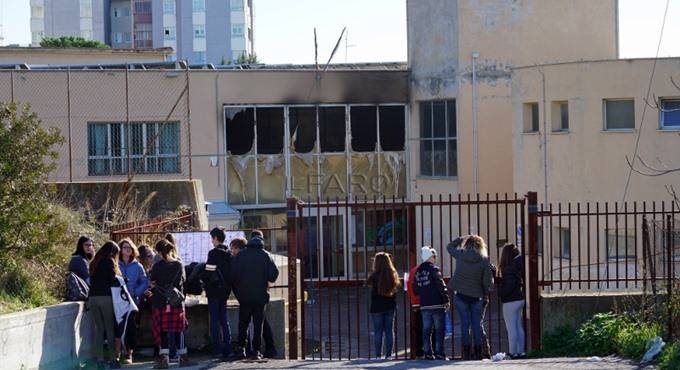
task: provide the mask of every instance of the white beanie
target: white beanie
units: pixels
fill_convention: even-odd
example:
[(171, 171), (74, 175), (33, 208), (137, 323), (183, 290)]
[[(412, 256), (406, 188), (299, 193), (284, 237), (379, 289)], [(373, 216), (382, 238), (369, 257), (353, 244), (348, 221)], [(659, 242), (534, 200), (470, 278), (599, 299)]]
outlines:
[(431, 258), (433, 256), (437, 256), (437, 254), (436, 250), (428, 246), (425, 246), (421, 248), (421, 258), (422, 262), (424, 262)]

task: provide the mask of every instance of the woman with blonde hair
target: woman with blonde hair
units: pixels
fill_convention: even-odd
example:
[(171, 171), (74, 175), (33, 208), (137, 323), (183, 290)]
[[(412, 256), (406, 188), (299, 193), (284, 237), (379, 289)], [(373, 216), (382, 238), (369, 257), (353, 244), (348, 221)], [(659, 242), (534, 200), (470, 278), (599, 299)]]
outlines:
[(367, 281), (367, 285), (371, 287), (371, 291), (370, 312), (374, 326), (374, 342), (376, 358), (382, 358), (383, 336), (384, 337), (385, 346), (384, 359), (391, 359), (394, 339), (394, 321), (396, 305), (396, 294), (398, 290), (400, 282), (399, 277), (389, 254), (384, 252), (377, 252), (374, 258), (373, 270)]
[[(149, 285), (145, 270), (143, 266), (137, 259), (140, 255), (137, 247), (130, 238), (121, 239), (118, 244), (121, 250), (120, 254), (119, 267), (123, 277), (126, 279), (126, 285), (129, 292), (136, 305), (140, 305), (140, 298), (143, 296)], [(137, 344), (137, 335), (136, 312), (131, 312), (126, 321), (117, 326), (117, 337), (121, 338), (125, 349), (124, 363), (131, 364), (133, 360), (132, 357)]]
[[(453, 302), (460, 319), (463, 348), (463, 360), (481, 359), (484, 330), (482, 326), (482, 318), (484, 311), (484, 301), (488, 294), (492, 281), (491, 266), (488, 257), (488, 248), (483, 238), (477, 235), (468, 235), (456, 239), (447, 245), (447, 250), (456, 260), (455, 272), (448, 285), (449, 290), (453, 293)], [(472, 329), (474, 340), (474, 347), (472, 347), (469, 333)]]

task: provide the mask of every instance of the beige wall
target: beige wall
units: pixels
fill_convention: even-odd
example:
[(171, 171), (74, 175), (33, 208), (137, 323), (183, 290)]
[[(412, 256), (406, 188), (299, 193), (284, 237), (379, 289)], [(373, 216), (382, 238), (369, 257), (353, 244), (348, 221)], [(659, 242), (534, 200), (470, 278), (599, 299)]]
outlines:
[[(639, 59), (573, 63), (520, 68), (513, 71), (512, 103), (515, 180), (515, 190), (520, 191), (535, 190), (539, 192), (539, 201), (544, 199), (544, 178), (542, 140), (547, 140), (548, 201), (552, 202), (569, 201), (622, 201), (629, 168), (625, 159), (632, 156), (637, 136), (641, 135), (638, 154), (649, 163), (658, 166), (680, 167), (680, 139), (678, 131), (659, 130), (659, 111), (647, 106), (643, 122), (642, 117), (653, 60)], [(633, 173), (626, 200), (635, 201), (670, 200), (664, 185), (677, 185), (680, 180), (680, 172), (658, 177), (648, 177)], [(603, 131), (603, 98), (634, 98), (636, 130), (631, 132)], [(677, 78), (680, 65), (679, 57), (658, 60), (650, 94), (659, 97), (679, 97), (680, 91), (671, 84), (670, 76)], [(569, 100), (569, 133), (551, 133), (551, 101)], [(539, 101), (540, 133), (523, 133), (522, 103)], [(546, 112), (547, 134), (542, 130), (544, 106), (549, 108)], [(543, 102), (542, 72), (545, 76), (545, 106)]]
[(0, 64), (19, 64), (23, 63), (31, 65), (62, 65), (111, 64), (131, 62), (165, 62), (173, 50), (144, 51), (128, 50), (106, 49), (67, 49), (45, 48), (0, 48)]

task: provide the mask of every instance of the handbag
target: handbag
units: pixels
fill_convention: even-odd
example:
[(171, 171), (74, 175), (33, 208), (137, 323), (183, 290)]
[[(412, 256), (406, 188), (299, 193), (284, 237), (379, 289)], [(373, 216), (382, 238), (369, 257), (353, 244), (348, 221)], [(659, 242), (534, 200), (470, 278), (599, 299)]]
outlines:
[(182, 307), (185, 297), (183, 293), (178, 289), (172, 285), (177, 279), (180, 275), (182, 271), (183, 266), (178, 272), (174, 279), (173, 279), (171, 284), (167, 287), (156, 287), (160, 294), (165, 297), (167, 304), (174, 308), (178, 308)]

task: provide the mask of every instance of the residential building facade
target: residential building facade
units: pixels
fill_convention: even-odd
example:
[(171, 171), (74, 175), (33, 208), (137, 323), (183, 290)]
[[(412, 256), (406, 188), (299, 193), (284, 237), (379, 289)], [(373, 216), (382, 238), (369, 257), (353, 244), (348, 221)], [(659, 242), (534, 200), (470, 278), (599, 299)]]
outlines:
[(30, 0), (31, 14), (31, 46), (38, 46), (41, 40), (46, 37), (74, 36), (97, 40), (104, 42), (108, 39), (109, 27), (108, 17), (109, 7), (109, 0)]

